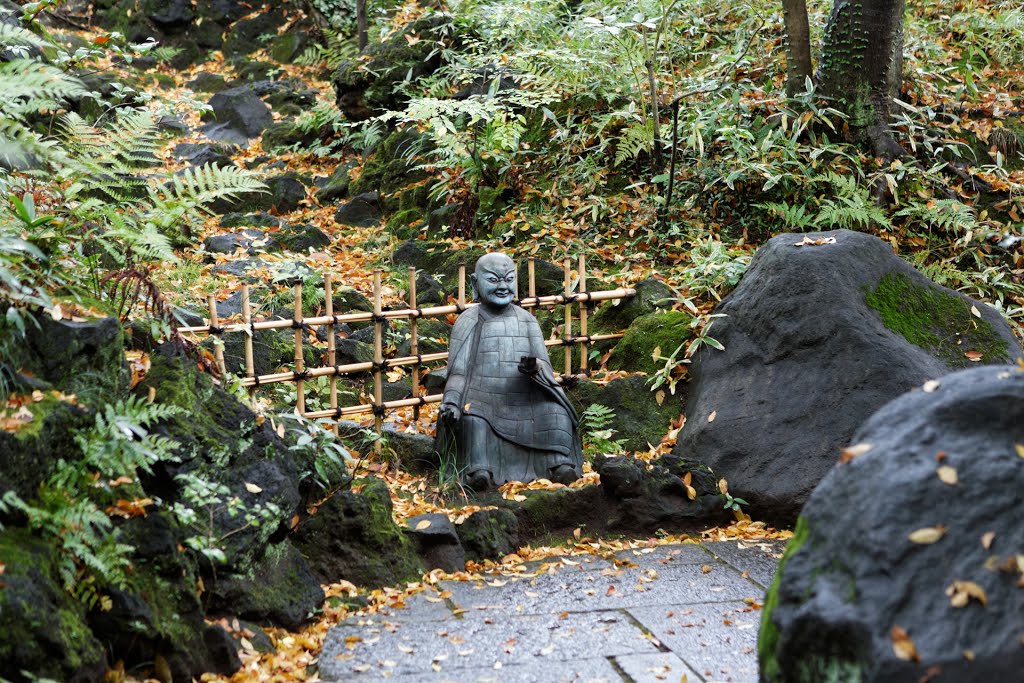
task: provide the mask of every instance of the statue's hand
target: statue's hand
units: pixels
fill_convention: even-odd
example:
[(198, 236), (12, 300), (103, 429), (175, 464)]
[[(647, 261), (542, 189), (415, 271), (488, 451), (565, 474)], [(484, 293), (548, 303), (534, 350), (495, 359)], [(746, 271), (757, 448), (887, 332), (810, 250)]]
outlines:
[(450, 403), (444, 403), (440, 406), (439, 413), (439, 419), (442, 421), (447, 421), (454, 422), (458, 421), (461, 417), (462, 412), (457, 405)]

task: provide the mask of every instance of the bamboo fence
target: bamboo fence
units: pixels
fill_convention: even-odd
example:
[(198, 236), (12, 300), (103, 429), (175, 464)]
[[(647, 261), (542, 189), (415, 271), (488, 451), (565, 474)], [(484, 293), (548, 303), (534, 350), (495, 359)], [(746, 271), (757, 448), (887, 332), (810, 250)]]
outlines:
[[(242, 322), (221, 325), (213, 296), (208, 297), (209, 323), (205, 325), (180, 327), (178, 333), (221, 337), (227, 334), (244, 334), (245, 374), (240, 376), (240, 384), (248, 389), (251, 398), (261, 386), (289, 382), (296, 385), (296, 413), (309, 418), (342, 418), (373, 412), (375, 430), (380, 433), (386, 411), (411, 407), (417, 420), (421, 406), (441, 401), (442, 394), (423, 395), (422, 378), (424, 366), (447, 360), (448, 352), (420, 354), (417, 321), (424, 318), (439, 318), (460, 313), (478, 303), (466, 303), (465, 264), (459, 266), (456, 304), (418, 308), (415, 269), (409, 268), (408, 308), (386, 309), (382, 304), (381, 270), (373, 274), (372, 311), (336, 314), (333, 308), (333, 282), (330, 274), (324, 277), (325, 314), (304, 318), (302, 307), (302, 282), (293, 285), (294, 306), (292, 319), (253, 320), (249, 285), (242, 286)], [(636, 290), (627, 288), (593, 292), (587, 289), (585, 257), (580, 256), (577, 264), (578, 288), (572, 282), (572, 260), (564, 260), (564, 292), (557, 295), (537, 296), (534, 258), (528, 260), (528, 296), (516, 303), (526, 309), (563, 307), (562, 337), (544, 341), (547, 347), (564, 346), (564, 372), (557, 380), (589, 375), (589, 346), (595, 342), (620, 339), (624, 333), (588, 335), (588, 310), (598, 302), (633, 297)], [(294, 357), (293, 370), (260, 375), (255, 372), (253, 343), (259, 330), (294, 329)], [(373, 361), (340, 365), (336, 363), (335, 325), (360, 322), (373, 322)], [(337, 381), (340, 376), (354, 376), (372, 374), (372, 400), (367, 404), (339, 407)], [(384, 325), (391, 320), (408, 320), (410, 328), (410, 355), (392, 358), (384, 357)], [(327, 365), (306, 368), (303, 354), (306, 332), (317, 327), (327, 327)], [(383, 389), (388, 369), (410, 367), (412, 389), (410, 398), (383, 401)], [(306, 381), (329, 376), (329, 409), (306, 410)], [(227, 376), (222, 344), (214, 344), (214, 359), (222, 376)], [(579, 347), (579, 374), (574, 374), (573, 347)], [(578, 304), (579, 334), (573, 335), (574, 308)]]

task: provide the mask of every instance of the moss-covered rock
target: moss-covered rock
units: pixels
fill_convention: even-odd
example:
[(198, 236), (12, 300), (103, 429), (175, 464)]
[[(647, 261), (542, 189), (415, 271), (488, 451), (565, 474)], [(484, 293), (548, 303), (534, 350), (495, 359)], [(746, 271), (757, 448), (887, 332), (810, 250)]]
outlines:
[(570, 398), (578, 405), (580, 414), (590, 406), (597, 404), (611, 409), (613, 413), (608, 427), (614, 430), (613, 440), (623, 440), (623, 447), (628, 451), (647, 451), (650, 444), (657, 444), (669, 430), (672, 422), (678, 419), (685, 409), (685, 385), (678, 387), (676, 395), (670, 395), (666, 390), (660, 397), (650, 390), (649, 378), (635, 375), (614, 380), (604, 385), (587, 380), (575, 384), (569, 391)]
[(383, 42), (370, 44), (359, 58), (342, 62), (332, 78), (338, 106), (350, 121), (361, 121), (389, 110), (401, 109), (405, 99), (394, 85), (405, 80), (416, 81), (436, 71), (441, 66), (441, 51), (437, 49), (439, 41), (451, 46), (454, 42), (443, 35), (439, 29), (450, 25), (450, 19), (440, 14), (431, 14), (418, 19), (395, 32)]
[(375, 191), (384, 198), (413, 183), (420, 183), (428, 177), (424, 170), (415, 168), (416, 162), (411, 158), (414, 151), (426, 143), (423, 135), (414, 131), (403, 129), (392, 133), (382, 141), (373, 154), (365, 163), (358, 178), (350, 183), (349, 192), (353, 196)]
[(670, 311), (645, 315), (638, 318), (630, 325), (624, 336), (613, 349), (608, 365), (610, 369), (652, 373), (664, 366), (664, 362), (658, 363), (653, 358), (655, 350), (659, 351), (658, 355), (667, 357), (682, 343), (686, 342), (692, 334), (690, 327), (693, 317), (685, 312)]
[(675, 295), (663, 281), (649, 278), (635, 284), (636, 296), (609, 302), (601, 303), (590, 320), (593, 330), (597, 333), (614, 333), (626, 329), (639, 317), (671, 308)]
[(268, 546), (265, 554), (243, 573), (222, 574), (211, 585), (210, 611), (234, 615), (260, 622), (269, 622), (291, 629), (296, 629), (308, 620), (309, 616), (323, 604), (324, 593), (305, 560), (295, 547), (287, 541)]
[(496, 560), (515, 551), (519, 546), (519, 523), (515, 513), (506, 509), (485, 509), (472, 514), (455, 527), (468, 560), (482, 561), (489, 559)]
[(319, 507), (315, 515), (300, 526), (295, 535), (295, 542), (306, 557), (315, 575), (323, 582), (347, 580), (359, 585), (375, 587), (418, 578), (422, 573), (422, 565), (411, 542), (393, 521), (391, 496), (385, 483), (377, 479), (361, 480), (365, 484), (360, 492), (340, 491)]
[(879, 312), (885, 327), (902, 335), (906, 340), (938, 357), (952, 368), (961, 368), (971, 364), (969, 353), (977, 353), (989, 363), (1009, 360), (1007, 342), (998, 335), (991, 324), (980, 316), (973, 316), (969, 302), (963, 298), (946, 292), (929, 284), (916, 284), (903, 274), (889, 273), (882, 278), (877, 287), (865, 295), (868, 305)]
[(765, 597), (761, 615), (761, 621), (758, 637), (758, 656), (759, 666), (764, 680), (772, 681), (777, 680), (780, 673), (780, 669), (776, 656), (779, 632), (772, 619), (772, 614), (779, 601), (778, 591), (783, 571), (787, 562), (805, 543), (809, 535), (809, 528), (805, 518), (798, 517), (793, 536), (788, 543), (774, 575), (773, 581)]
[(102, 318), (88, 321), (54, 320), (50, 315), (40, 315), (35, 317), (35, 324), (26, 325), (25, 342), (20, 366), (36, 377), (57, 386), (66, 393), (80, 393), (84, 396), (112, 396), (127, 382), (127, 366), (124, 360), (123, 332), (116, 318)]
[(20, 679), (19, 672), (25, 671), (42, 678), (83, 683), (103, 680), (106, 664), (103, 647), (88, 628), (83, 607), (62, 589), (58, 572), (54, 548), (24, 529), (8, 528), (0, 533), (0, 557), (5, 565), (0, 600), (0, 671), (16, 680)]

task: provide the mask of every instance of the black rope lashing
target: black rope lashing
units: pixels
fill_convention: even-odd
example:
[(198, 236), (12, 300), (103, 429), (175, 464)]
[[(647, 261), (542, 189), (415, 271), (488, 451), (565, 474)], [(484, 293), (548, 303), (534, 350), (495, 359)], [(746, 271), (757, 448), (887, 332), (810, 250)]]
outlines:
[(379, 323), (386, 324), (388, 319), (383, 313), (380, 314), (374, 313), (371, 316), (371, 321), (375, 323)]
[(387, 410), (383, 404), (373, 404), (372, 409), (373, 414), (378, 417), (385, 418)]
[(260, 386), (261, 385), (260, 376), (255, 374), (252, 378), (254, 382), (254, 388), (256, 388)]
[(293, 377), (292, 381), (304, 381), (309, 379), (309, 374), (308, 370), (304, 370), (300, 372), (297, 371), (293, 371)]
[(579, 378), (574, 375), (561, 375), (562, 381), (562, 387), (565, 389), (571, 389), (579, 382)]
[(389, 360), (385, 359), (379, 362), (375, 361), (373, 363), (372, 371), (375, 372), (379, 371), (382, 372), (386, 372), (390, 366)]
[(303, 320), (292, 319), (291, 324), (292, 329), (301, 329), (308, 332), (311, 328), (311, 326)]
[(253, 339), (257, 330), (256, 325), (256, 323), (251, 321), (249, 324), (249, 326), (250, 337)]
[(215, 326), (211, 324), (208, 327), (208, 332), (210, 335), (217, 336), (223, 335), (226, 332), (224, 327)]

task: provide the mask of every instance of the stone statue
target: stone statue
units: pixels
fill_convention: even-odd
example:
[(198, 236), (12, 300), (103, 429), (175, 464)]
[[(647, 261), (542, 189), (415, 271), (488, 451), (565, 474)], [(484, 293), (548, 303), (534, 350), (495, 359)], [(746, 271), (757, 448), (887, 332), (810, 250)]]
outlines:
[(555, 379), (541, 331), (534, 317), (512, 302), (516, 291), (515, 263), (504, 254), (492, 253), (479, 258), (471, 279), (480, 305), (463, 312), (454, 325), (449, 346), (448, 374), (439, 415), (438, 435), (439, 449), (455, 449), (463, 486), (478, 492), (509, 481), (531, 481), (542, 477), (567, 485), (582, 475), (582, 457), (577, 415)]

